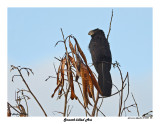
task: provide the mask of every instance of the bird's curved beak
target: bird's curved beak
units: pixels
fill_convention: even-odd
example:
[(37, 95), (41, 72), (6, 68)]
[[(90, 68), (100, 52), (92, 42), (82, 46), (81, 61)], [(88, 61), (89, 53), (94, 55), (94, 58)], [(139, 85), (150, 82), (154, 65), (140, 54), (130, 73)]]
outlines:
[(93, 35), (94, 33), (94, 31), (92, 30), (90, 31), (89, 31), (88, 35)]

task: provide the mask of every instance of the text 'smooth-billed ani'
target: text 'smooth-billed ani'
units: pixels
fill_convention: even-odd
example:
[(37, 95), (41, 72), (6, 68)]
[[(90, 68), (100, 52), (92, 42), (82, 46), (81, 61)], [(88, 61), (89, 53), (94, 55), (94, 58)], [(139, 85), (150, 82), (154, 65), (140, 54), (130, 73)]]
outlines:
[(109, 44), (107, 39), (106, 39), (105, 35), (103, 31), (99, 29), (94, 29), (96, 30), (92, 30), (87, 34), (90, 35), (91, 35), (91, 40), (89, 46), (90, 51), (92, 58), (93, 64), (98, 74), (98, 82), (102, 92), (102, 96), (109, 96), (111, 95), (112, 85), (112, 80), (110, 72), (112, 60), (112, 57)]

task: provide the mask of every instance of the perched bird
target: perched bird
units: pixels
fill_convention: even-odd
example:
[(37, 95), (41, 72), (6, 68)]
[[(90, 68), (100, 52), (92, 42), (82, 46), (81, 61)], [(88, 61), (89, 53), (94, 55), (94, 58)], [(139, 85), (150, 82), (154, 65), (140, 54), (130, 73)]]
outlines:
[(89, 48), (92, 58), (93, 64), (98, 74), (98, 82), (102, 92), (102, 96), (111, 96), (112, 84), (112, 80), (110, 72), (112, 60), (112, 57), (109, 44), (107, 39), (106, 38), (104, 33), (103, 30), (101, 30), (97, 28), (98, 29), (92, 30), (87, 34), (90, 35), (91, 35), (91, 40), (89, 44)]

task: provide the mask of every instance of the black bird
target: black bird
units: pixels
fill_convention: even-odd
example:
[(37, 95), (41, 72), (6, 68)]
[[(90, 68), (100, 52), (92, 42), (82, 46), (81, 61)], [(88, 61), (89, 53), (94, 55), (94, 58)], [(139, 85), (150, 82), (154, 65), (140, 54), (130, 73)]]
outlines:
[(106, 38), (104, 33), (103, 30), (101, 30), (97, 28), (98, 29), (92, 30), (87, 34), (90, 35), (91, 35), (91, 40), (89, 44), (89, 48), (92, 58), (93, 64), (98, 74), (98, 82), (102, 92), (102, 96), (107, 96), (107, 97), (111, 96), (112, 84), (112, 80), (110, 72), (112, 60), (112, 57), (109, 44), (107, 39)]

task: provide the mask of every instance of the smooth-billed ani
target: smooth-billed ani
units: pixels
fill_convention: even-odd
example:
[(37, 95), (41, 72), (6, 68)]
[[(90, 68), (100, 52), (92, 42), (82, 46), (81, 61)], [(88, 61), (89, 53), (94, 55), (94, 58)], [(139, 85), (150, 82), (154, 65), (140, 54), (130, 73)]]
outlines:
[(112, 85), (112, 80), (110, 72), (112, 60), (112, 57), (109, 44), (107, 39), (106, 39), (105, 35), (103, 31), (97, 28), (98, 29), (92, 30), (87, 34), (90, 35), (91, 35), (91, 40), (89, 44), (89, 47), (92, 58), (93, 64), (98, 74), (98, 82), (102, 92), (102, 96), (109, 96), (111, 95)]

